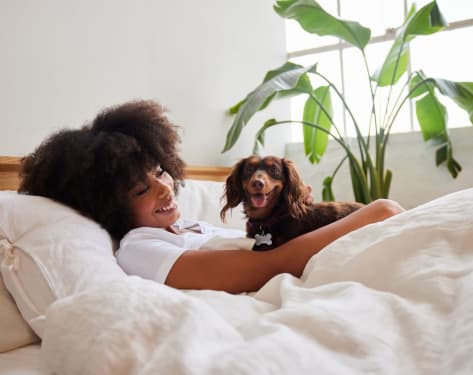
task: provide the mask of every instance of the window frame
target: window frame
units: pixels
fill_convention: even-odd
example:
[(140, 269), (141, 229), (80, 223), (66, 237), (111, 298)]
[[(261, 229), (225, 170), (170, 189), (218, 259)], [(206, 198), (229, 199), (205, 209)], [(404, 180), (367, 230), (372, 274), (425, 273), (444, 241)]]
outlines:
[[(344, 60), (343, 51), (355, 47), (345, 42), (341, 40), (337, 42), (315, 47), (305, 48), (287, 52), (287, 60), (291, 59), (318, 55), (331, 52), (337, 52), (340, 65), (340, 90), (343, 96), (346, 91)], [(386, 28), (384, 34), (372, 36), (369, 41), (368, 45), (374, 45), (380, 43), (394, 41), (396, 28)], [(440, 32), (445, 32), (468, 28), (473, 28), (473, 18), (466, 18), (461, 20), (450, 22), (446, 28)], [(416, 131), (415, 126), (415, 115), (414, 107), (410, 99), (407, 104), (409, 115), (409, 131)], [(409, 10), (410, 5), (407, 0), (402, 0), (403, 10), (403, 19), (405, 19)], [(344, 135), (347, 135), (347, 121), (346, 110), (343, 110), (342, 117)], [(337, 16), (341, 18), (341, 0), (337, 0)], [(291, 108), (291, 117), (294, 117), (293, 112)], [(410, 63), (409, 65), (409, 73), (411, 70)], [(345, 15), (344, 19), (349, 19)], [(286, 19), (286, 23), (291, 21)]]

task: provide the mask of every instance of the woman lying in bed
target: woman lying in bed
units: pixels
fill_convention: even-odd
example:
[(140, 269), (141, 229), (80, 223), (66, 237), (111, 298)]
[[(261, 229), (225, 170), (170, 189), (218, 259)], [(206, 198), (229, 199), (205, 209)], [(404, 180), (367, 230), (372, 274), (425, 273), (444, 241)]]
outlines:
[(75, 130), (63, 130), (49, 137), (31, 154), (22, 161), (20, 192), (48, 197), (70, 206), (101, 224), (115, 239), (121, 239), (117, 259), (126, 272), (184, 289), (213, 289), (237, 293), (257, 290), (278, 273), (289, 273), (300, 277), (308, 260), (328, 244), (349, 232), (371, 223), (378, 222), (403, 211), (399, 204), (390, 200), (377, 200), (341, 220), (294, 239), (271, 251), (257, 252), (239, 248), (235, 245), (221, 245), (223, 251), (211, 249), (210, 243), (217, 237), (244, 237), (244, 232), (214, 227), (206, 223), (181, 220), (175, 197), (179, 186), (174, 182), (183, 178), (183, 162), (178, 155), (177, 146), (179, 139), (176, 126), (170, 122), (161, 106), (151, 101), (138, 101), (107, 109), (98, 115), (91, 124)]

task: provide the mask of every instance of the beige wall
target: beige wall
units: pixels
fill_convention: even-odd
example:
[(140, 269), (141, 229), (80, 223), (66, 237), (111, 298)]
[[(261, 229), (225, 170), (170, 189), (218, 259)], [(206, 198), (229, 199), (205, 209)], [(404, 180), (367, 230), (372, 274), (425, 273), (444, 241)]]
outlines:
[[(225, 111), (261, 81), (266, 71), (285, 62), (284, 21), (272, 10), (273, 0), (207, 0), (199, 1), (177, 0), (83, 0), (79, 1), (49, 0), (1, 0), (0, 7), (0, 155), (22, 155), (32, 151), (45, 136), (62, 127), (78, 127), (93, 117), (97, 111), (106, 106), (137, 98), (157, 99), (169, 108), (172, 116), (183, 128), (182, 154), (187, 163), (194, 165), (231, 165), (237, 158), (250, 152), (251, 144), (241, 141), (232, 152), (222, 155), (221, 151), (231, 119)], [(284, 136), (278, 142), (276, 133), (270, 143), (274, 152), (283, 152)], [(289, 103), (278, 106), (275, 116), (288, 118)]]
[[(289, 118), (289, 101), (280, 101), (262, 116), (256, 116), (235, 149), (224, 155), (220, 153), (231, 118), (225, 113), (226, 109), (240, 99), (261, 81), (265, 72), (285, 61), (284, 23), (272, 10), (273, 0), (204, 0), (199, 2), (184, 0), (90, 0), (74, 1), (52, 0), (6, 0), (0, 2), (0, 154), (20, 156), (32, 151), (46, 135), (62, 127), (77, 127), (89, 120), (103, 107), (136, 98), (157, 99), (168, 107), (171, 115), (183, 128), (182, 154), (187, 163), (194, 165), (231, 165), (240, 157), (250, 153), (254, 131), (268, 118)], [(387, 161), (395, 173), (391, 196), (409, 207), (455, 189), (473, 186), (472, 127), (453, 131), (456, 156), (465, 169), (455, 181), (443, 169), (433, 166), (433, 154), (420, 140), (420, 134), (393, 135)], [(314, 194), (320, 194), (321, 178), (331, 173), (340, 156), (335, 146), (319, 167), (310, 165), (300, 151), (300, 146), (288, 145), (288, 156), (296, 161), (306, 178), (314, 187)], [(284, 154), (285, 127), (276, 127), (267, 132), (266, 153)], [(340, 175), (334, 188), (338, 198), (351, 199), (351, 188)]]

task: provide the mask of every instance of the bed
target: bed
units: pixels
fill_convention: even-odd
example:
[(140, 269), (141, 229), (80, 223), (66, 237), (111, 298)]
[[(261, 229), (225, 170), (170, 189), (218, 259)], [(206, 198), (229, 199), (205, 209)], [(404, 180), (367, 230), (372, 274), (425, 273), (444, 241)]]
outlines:
[[(309, 261), (300, 279), (284, 274), (276, 276), (256, 293), (235, 295), (216, 291), (176, 290), (141, 278), (124, 275), (113, 258), (113, 242), (99, 226), (69, 209), (44, 198), (21, 196), (12, 191), (17, 183), (18, 158), (0, 158), (0, 226), (1, 293), (0, 330), (0, 374), (359, 374), (473, 374), (473, 227), (473, 188), (454, 192), (405, 212), (384, 222), (370, 225), (344, 236), (327, 247)], [(228, 168), (188, 168), (188, 178), (178, 198), (185, 217), (198, 218), (218, 224), (219, 197)], [(237, 209), (225, 225), (243, 228), (243, 219)]]

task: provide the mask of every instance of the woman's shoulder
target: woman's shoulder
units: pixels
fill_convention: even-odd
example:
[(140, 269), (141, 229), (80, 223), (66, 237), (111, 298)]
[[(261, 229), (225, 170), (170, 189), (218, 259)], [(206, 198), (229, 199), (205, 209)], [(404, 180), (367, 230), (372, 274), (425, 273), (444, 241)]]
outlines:
[(119, 248), (121, 249), (129, 247), (134, 247), (138, 244), (142, 244), (151, 241), (155, 241), (160, 240), (169, 241), (168, 236), (172, 234), (163, 228), (151, 227), (143, 227), (145, 226), (132, 229), (128, 232), (122, 238), (119, 243)]
[(122, 242), (125, 239), (145, 236), (150, 236), (154, 237), (157, 234), (161, 232), (165, 232), (165, 228), (151, 227), (143, 226), (141, 227), (134, 228), (125, 234), (126, 235), (122, 238)]

